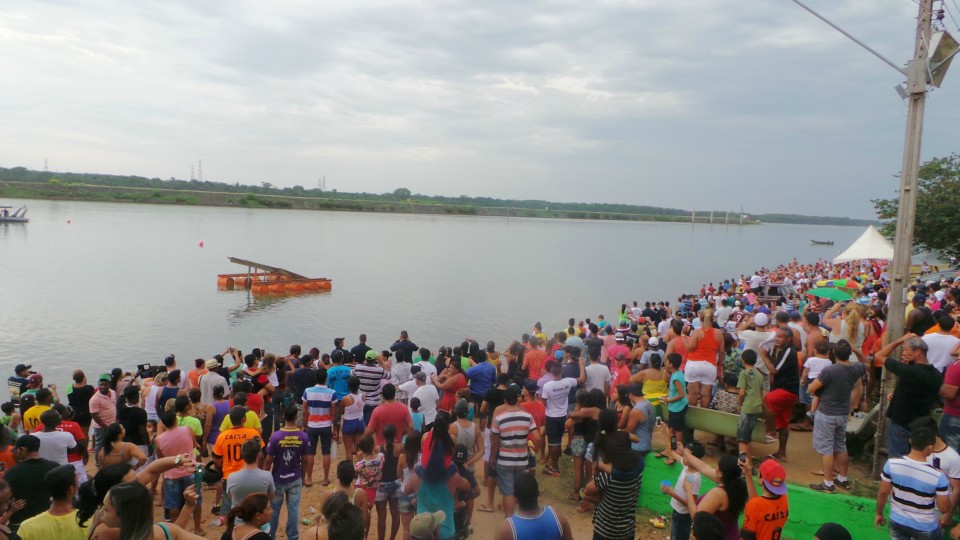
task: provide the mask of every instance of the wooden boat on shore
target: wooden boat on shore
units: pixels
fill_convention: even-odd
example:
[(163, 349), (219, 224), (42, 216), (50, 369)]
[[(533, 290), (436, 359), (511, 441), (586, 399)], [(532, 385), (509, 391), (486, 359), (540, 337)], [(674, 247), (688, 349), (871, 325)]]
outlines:
[(26, 217), (27, 207), (23, 206), (19, 208), (10, 215), (9, 209), (15, 208), (11, 206), (0, 206), (0, 223), (26, 223), (30, 220)]
[(218, 274), (218, 288), (222, 290), (231, 290), (242, 289), (249, 290), (255, 295), (280, 294), (292, 294), (328, 291), (332, 290), (332, 281), (328, 278), (309, 278), (284, 269), (233, 257), (227, 257), (231, 262), (247, 267), (247, 273), (225, 274)]
[(824, 241), (812, 240), (811, 238), (811, 244), (816, 245), (826, 245), (830, 246), (834, 245), (834, 241)]

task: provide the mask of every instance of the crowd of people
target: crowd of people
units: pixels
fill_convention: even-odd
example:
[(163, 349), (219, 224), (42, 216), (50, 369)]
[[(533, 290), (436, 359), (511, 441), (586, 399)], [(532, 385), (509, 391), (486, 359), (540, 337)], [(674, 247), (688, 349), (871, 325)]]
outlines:
[[(812, 431), (813, 450), (822, 457), (824, 480), (809, 487), (828, 495), (850, 487), (845, 432), (850, 417), (868, 411), (878, 398), (881, 367), (900, 377), (889, 406), (888, 455), (878, 496), (876, 526), (888, 526), (892, 538), (932, 538), (948, 525), (960, 498), (960, 364), (960, 332), (956, 325), (960, 292), (951, 279), (912, 286), (904, 337), (884, 346), (887, 291), (883, 264), (792, 264), (709, 284), (674, 301), (622, 304), (617, 319), (574, 320), (548, 336), (539, 322), (504, 348), (472, 339), (433, 351), (415, 344), (405, 330), (386, 350), (373, 349), (363, 334), (351, 349), (338, 337), (329, 353), (293, 345), (282, 355), (255, 348), (246, 354), (234, 347), (182, 367), (172, 354), (159, 367), (144, 363), (129, 373), (117, 367), (90, 384), (80, 369), (63, 396), (29, 365), (18, 364), (8, 382), (12, 400), (3, 404), (0, 437), (0, 538), (133, 539), (199, 538), (210, 525), (230, 540), (275, 539), (284, 512), (286, 538), (319, 538), (461, 539), (472, 535), (474, 518), (497, 519), (496, 540), (535, 535), (543, 540), (574, 538), (564, 513), (539, 501), (542, 478), (560, 476), (561, 460), (569, 456), (573, 471), (569, 494), (580, 512), (592, 513), (595, 540), (635, 539), (637, 503), (647, 459), (679, 464), (677, 482), (659, 486), (673, 509), (669, 527), (673, 540), (777, 539), (789, 519), (785, 463), (791, 431)], [(738, 415), (735, 442), (728, 455), (724, 436), (706, 442), (722, 450), (716, 467), (705, 462), (706, 446), (692, 438), (686, 417), (692, 407)], [(850, 280), (851, 301), (826, 301), (806, 293), (821, 280)], [(318, 483), (322, 492), (318, 522), (301, 522), (302, 493)], [(776, 452), (758, 459), (753, 448), (754, 430), (761, 421)], [(842, 525), (827, 523), (816, 535), (821, 540), (851, 538)], [(213, 497), (214, 520), (203, 524), (200, 498)], [(669, 442), (652, 455), (658, 429)], [(164, 507), (163, 520), (153, 519), (154, 500)], [(702, 491), (704, 476), (717, 485)], [(930, 414), (942, 405), (939, 424)]]

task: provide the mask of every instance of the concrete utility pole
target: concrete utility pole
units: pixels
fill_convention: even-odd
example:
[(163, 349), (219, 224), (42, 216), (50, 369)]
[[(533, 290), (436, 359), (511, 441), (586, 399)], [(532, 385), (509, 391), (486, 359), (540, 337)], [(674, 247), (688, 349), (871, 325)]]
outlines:
[(927, 83), (929, 44), (931, 36), (932, 6), (934, 0), (920, 0), (918, 21), (916, 31), (914, 57), (908, 62), (907, 75), (908, 108), (899, 200), (891, 278), (890, 310), (887, 319), (887, 339), (890, 343), (902, 336), (905, 319), (906, 300), (905, 293), (910, 277), (917, 195), (920, 153)]

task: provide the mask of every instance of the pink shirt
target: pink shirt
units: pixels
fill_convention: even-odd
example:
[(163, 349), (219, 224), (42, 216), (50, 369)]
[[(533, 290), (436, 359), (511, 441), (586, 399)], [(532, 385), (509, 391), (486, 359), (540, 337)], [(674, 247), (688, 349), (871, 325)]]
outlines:
[[(186, 453), (193, 453), (194, 445), (194, 434), (191, 428), (186, 426), (172, 428), (156, 436), (155, 441), (158, 451), (165, 457), (172, 457)], [(181, 467), (164, 472), (164, 478), (172, 480), (188, 476), (191, 472)]]
[(92, 415), (99, 413), (100, 418), (103, 422), (103, 426), (95, 420), (93, 422), (94, 427), (104, 429), (111, 424), (116, 422), (116, 404), (117, 396), (115, 391), (110, 390), (108, 395), (104, 395), (98, 388), (89, 402), (89, 410)]

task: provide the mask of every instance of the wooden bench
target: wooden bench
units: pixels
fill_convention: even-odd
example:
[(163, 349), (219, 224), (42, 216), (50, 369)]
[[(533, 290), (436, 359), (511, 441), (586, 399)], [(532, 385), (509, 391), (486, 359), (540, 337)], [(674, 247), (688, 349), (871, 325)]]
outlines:
[[(736, 437), (739, 420), (739, 415), (715, 410), (688, 406), (685, 421), (686, 425), (689, 429), (702, 431), (728, 437)], [(752, 441), (758, 443), (766, 443), (766, 435), (765, 422), (761, 416), (757, 421), (751, 436)], [(666, 404), (661, 403), (662, 411), (665, 419), (667, 416)]]

